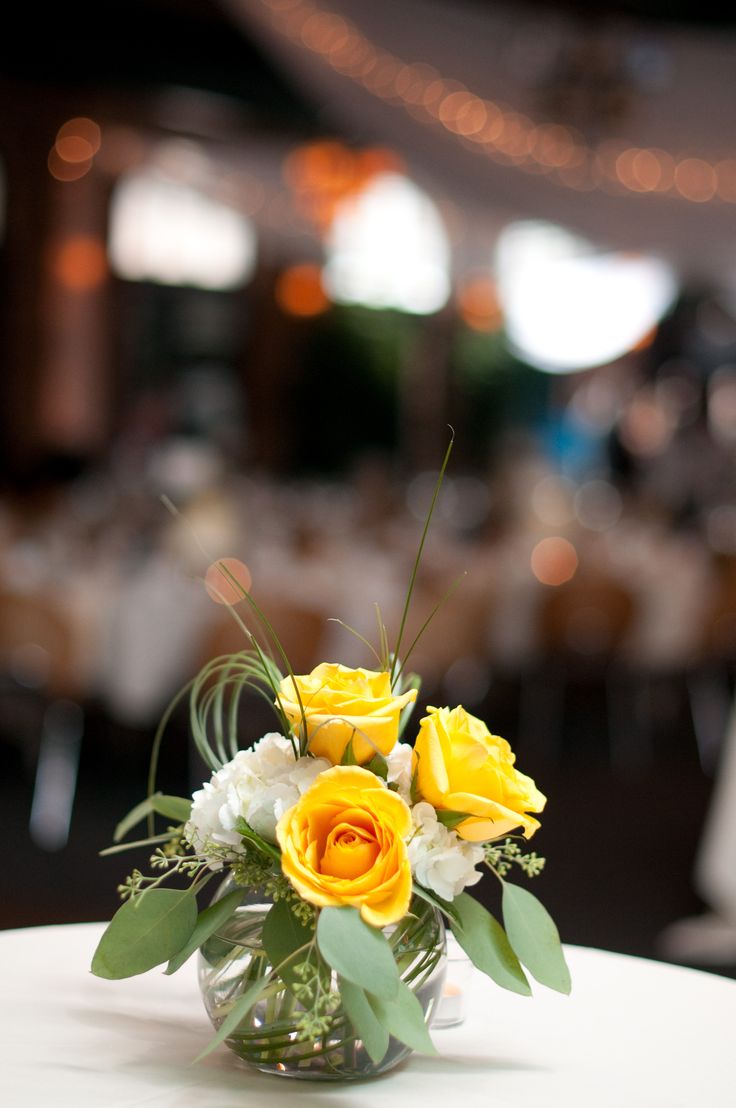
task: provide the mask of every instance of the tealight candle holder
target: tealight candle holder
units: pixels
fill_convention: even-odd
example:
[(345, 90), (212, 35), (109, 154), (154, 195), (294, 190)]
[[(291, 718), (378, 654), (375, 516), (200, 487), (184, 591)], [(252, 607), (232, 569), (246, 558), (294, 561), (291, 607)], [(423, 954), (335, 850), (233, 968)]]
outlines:
[(447, 1028), (461, 1024), (465, 1020), (467, 994), (472, 968), (472, 963), (453, 935), (447, 931), (447, 964), (445, 980), (432, 1023), (433, 1028)]

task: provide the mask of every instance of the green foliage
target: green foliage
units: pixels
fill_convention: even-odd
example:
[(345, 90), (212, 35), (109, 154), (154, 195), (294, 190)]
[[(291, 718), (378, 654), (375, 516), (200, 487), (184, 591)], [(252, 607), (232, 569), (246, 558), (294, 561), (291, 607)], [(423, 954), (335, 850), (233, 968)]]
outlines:
[(502, 987), (522, 995), (531, 995), (531, 989), (519, 961), (503, 929), (495, 919), (483, 906), (467, 893), (462, 893), (451, 902), (457, 918), (452, 925), (453, 934), (475, 966)]
[(115, 829), (113, 840), (117, 844), (134, 827), (146, 817), (152, 814), (159, 814), (175, 821), (179, 824), (184, 824), (189, 818), (192, 801), (183, 798), (154, 793), (133, 808)]
[(386, 760), (382, 755), (377, 753), (371, 760), (366, 763), (364, 768), (373, 773), (384, 781), (386, 781), (388, 776), (388, 765)]
[(345, 747), (340, 764), (343, 766), (355, 766), (357, 763), (354, 751), (353, 739), (355, 728)]
[(469, 814), (465, 812), (438, 809), (436, 813), (438, 821), (448, 829), (453, 830), (461, 823), (468, 818)]
[(197, 905), (193, 890), (152, 889), (125, 902), (117, 912), (104, 932), (93, 957), (91, 969), (95, 975), (109, 979), (127, 978), (144, 972), (171, 959), (185, 946), (194, 931), (197, 920)]
[(275, 861), (280, 862), (280, 851), (276, 846), (265, 839), (252, 829), (244, 818), (240, 817), (236, 822), (235, 829), (247, 843), (259, 853), (272, 862)]
[[(397, 695), (412, 688), (419, 692), (421, 685), (421, 679), (416, 673), (412, 673), (405, 675), (401, 670), (396, 686)], [(416, 706), (416, 699), (405, 705), (400, 714), (399, 726), (397, 740), (400, 740), (412, 716)]]
[(379, 1019), (369, 1001), (365, 990), (353, 984), (346, 979), (340, 977), (340, 989), (343, 1005), (357, 1036), (362, 1039), (366, 1049), (372, 1060), (377, 1063), (381, 1061), (387, 1052), (389, 1044), (389, 1032), (387, 1026)]
[(264, 975), (246, 990), (234, 1003), (230, 1011), (220, 1026), (216, 1034), (206, 1047), (195, 1059), (195, 1063), (200, 1061), (208, 1055), (237, 1029), (241, 1022), (265, 990), (271, 979), (271, 975)]
[(177, 971), (200, 946), (218, 930), (233, 914), (243, 898), (242, 890), (236, 889), (200, 912), (198, 916), (194, 930), (189, 939), (179, 952), (169, 960), (165, 973), (169, 975)]
[(450, 427), (451, 437), (443, 459), (425, 520), (417, 552), (410, 576), (398, 631), (391, 670), (391, 686), (395, 686), (400, 674), (403, 664), (399, 662), (401, 645), (423, 551), (430, 525), (454, 443), (454, 431)]
[(240, 748), (239, 737), (238, 710), (241, 695), (245, 689), (250, 689), (263, 698), (276, 713), (284, 734), (290, 734), (289, 722), (280, 710), (278, 704), (274, 705), (282, 675), (275, 663), (257, 644), (253, 636), (232, 607), (230, 612), (243, 631), (244, 641), (253, 645), (251, 649), (217, 657), (202, 667), (192, 683), (189, 696), (191, 733), (196, 747), (205, 764), (214, 771), (233, 758)]
[[(302, 992), (301, 998), (303, 1003), (307, 1000), (303, 988), (303, 973), (295, 971), (297, 965), (302, 963), (306, 952), (314, 943), (314, 922), (306, 924), (296, 916), (288, 899), (277, 900), (270, 909), (263, 925), (262, 940), (265, 951), (272, 965), (279, 968), (279, 976), (293, 991)], [(302, 958), (297, 960), (298, 953)]]
[(504, 922), (509, 940), (516, 954), (536, 980), (541, 984), (565, 994), (571, 992), (571, 979), (555, 924), (543, 905), (526, 889), (504, 882), (502, 906)]
[(399, 988), (399, 974), (389, 943), (382, 932), (368, 925), (362, 920), (358, 909), (350, 907), (325, 907), (320, 912), (317, 925), (317, 940), (319, 951), (327, 963), (343, 978), (381, 998), (389, 1000), (396, 996)]
[(366, 993), (367, 999), (378, 1020), (392, 1035), (416, 1051), (427, 1054), (438, 1053), (431, 1040), (420, 1002), (408, 986), (400, 979), (398, 991), (395, 997), (390, 999), (379, 997), (372, 993)]
[(485, 860), (498, 876), (502, 878), (516, 865), (530, 878), (536, 877), (543, 871), (546, 859), (533, 852), (523, 852), (517, 843), (512, 838), (508, 838), (502, 842), (492, 842), (485, 844)]
[(437, 908), (455, 925), (458, 921), (458, 916), (456, 911), (452, 902), (445, 901), (436, 894), (420, 885), (415, 881), (413, 887), (413, 895), (433, 906)]

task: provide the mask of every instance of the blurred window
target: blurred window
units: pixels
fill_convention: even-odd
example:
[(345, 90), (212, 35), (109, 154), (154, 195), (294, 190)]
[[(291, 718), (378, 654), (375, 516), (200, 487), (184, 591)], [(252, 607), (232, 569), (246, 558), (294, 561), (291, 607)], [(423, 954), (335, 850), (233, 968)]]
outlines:
[(522, 359), (547, 372), (560, 373), (581, 370), (613, 361), (645, 340), (674, 299), (677, 284), (669, 267), (659, 259), (631, 253), (605, 253), (592, 244), (556, 225), (535, 221), (523, 221), (509, 225), (500, 235), (497, 251), (499, 293), (510, 343)]
[(328, 260), (325, 269), (325, 284), (330, 297), (337, 302), (360, 304), (376, 308), (393, 308), (416, 314), (428, 314), (439, 310), (447, 301), (450, 290), (449, 266), (450, 252), (446, 230), (436, 206), (419, 188), (396, 172), (377, 175), (358, 196), (351, 196), (339, 205), (328, 235)]
[(251, 222), (244, 215), (209, 195), (202, 186), (176, 173), (176, 162), (170, 158), (167, 166), (153, 165), (127, 173), (118, 181), (112, 201), (108, 250), (112, 267), (119, 276), (129, 280), (213, 290), (226, 290), (242, 286), (251, 275), (255, 264), (256, 238)]

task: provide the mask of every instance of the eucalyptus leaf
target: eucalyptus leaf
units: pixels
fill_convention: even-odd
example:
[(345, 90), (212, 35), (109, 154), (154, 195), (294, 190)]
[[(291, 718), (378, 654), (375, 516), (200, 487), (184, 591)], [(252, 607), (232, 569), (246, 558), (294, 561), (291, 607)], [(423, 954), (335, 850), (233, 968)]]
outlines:
[(416, 1051), (427, 1054), (436, 1054), (437, 1051), (430, 1037), (423, 1010), (416, 996), (404, 982), (400, 980), (398, 993), (394, 999), (387, 1000), (368, 993), (367, 999), (378, 1021), (387, 1029), (390, 1034)]
[(509, 941), (520, 960), (539, 983), (564, 994), (569, 994), (571, 990), (571, 979), (562, 948), (557, 928), (548, 912), (535, 896), (525, 889), (504, 881), (502, 904), (504, 921)]
[(458, 918), (453, 902), (445, 901), (434, 893), (419, 884), (415, 881), (413, 887), (413, 893), (421, 899), (440, 910), (453, 924), (457, 924)]
[(531, 988), (517, 957), (503, 929), (493, 916), (477, 901), (467, 893), (461, 893), (451, 902), (457, 918), (452, 923), (453, 934), (474, 965), (502, 987), (522, 995), (531, 995)]
[(177, 971), (188, 959), (225, 921), (231, 917), (243, 898), (243, 889), (236, 889), (225, 896), (199, 913), (194, 930), (189, 939), (179, 952), (170, 960), (165, 972), (169, 976)]
[(156, 888), (125, 902), (117, 912), (104, 932), (93, 957), (91, 969), (96, 976), (108, 979), (128, 978), (144, 972), (171, 959), (184, 947), (195, 929), (197, 918), (196, 899), (191, 889), (182, 891)]
[[(314, 929), (304, 924), (294, 915), (287, 900), (278, 900), (270, 909), (263, 924), (262, 939), (264, 948), (272, 965), (278, 968), (280, 977), (289, 986), (300, 980), (294, 972), (294, 966), (305, 960), (306, 952), (305, 948), (314, 942)], [(303, 951), (300, 957), (294, 957), (298, 951)]]
[(387, 1051), (389, 1043), (389, 1031), (378, 1018), (370, 1004), (364, 990), (343, 978), (340, 978), (340, 992), (344, 1008), (358, 1037), (362, 1040), (368, 1054), (375, 1063), (381, 1062)]
[(159, 814), (173, 820), (178, 824), (186, 822), (189, 818), (191, 810), (191, 801), (183, 798), (154, 793), (135, 806), (117, 826), (114, 833), (113, 841), (118, 842), (135, 826), (147, 816), (153, 813)]
[(327, 963), (343, 978), (383, 999), (390, 999), (396, 996), (399, 988), (398, 970), (389, 944), (382, 932), (363, 922), (358, 909), (350, 907), (325, 907), (320, 912), (317, 927), (317, 941), (320, 952)]
[(235, 1001), (232, 1008), (220, 1026), (216, 1034), (203, 1051), (194, 1060), (195, 1064), (207, 1056), (229, 1036), (234, 1031), (256, 1002), (271, 980), (271, 975), (267, 974), (258, 980)]

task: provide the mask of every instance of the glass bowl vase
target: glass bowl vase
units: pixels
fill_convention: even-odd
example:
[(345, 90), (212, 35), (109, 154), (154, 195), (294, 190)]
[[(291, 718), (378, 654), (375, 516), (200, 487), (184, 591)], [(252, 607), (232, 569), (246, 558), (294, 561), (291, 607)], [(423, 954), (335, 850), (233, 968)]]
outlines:
[[(396, 1066), (412, 1052), (410, 1047), (390, 1035), (387, 1053), (378, 1061), (373, 1060), (353, 1028), (341, 1002), (337, 974), (327, 972), (328, 989), (334, 994), (333, 1009), (320, 1036), (305, 1038), (299, 1025), (304, 1009), (292, 989), (279, 979), (268, 988), (224, 1041), (240, 1059), (264, 1072), (296, 1078), (341, 1081), (377, 1076)], [(244, 901), (219, 930), (203, 943), (199, 953), (199, 983), (206, 1010), (217, 1030), (243, 992), (273, 968), (261, 941), (264, 921), (273, 903), (265, 899), (248, 901), (249, 894), (244, 892)], [(405, 917), (385, 930), (402, 978), (419, 1001), (428, 1025), (442, 993), (446, 960), (446, 939), (443, 918), (437, 909), (415, 896)], [(218, 892), (216, 900), (236, 887), (229, 877)]]

